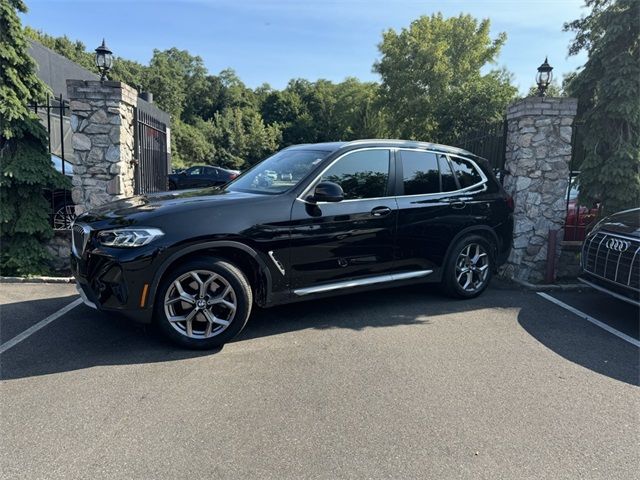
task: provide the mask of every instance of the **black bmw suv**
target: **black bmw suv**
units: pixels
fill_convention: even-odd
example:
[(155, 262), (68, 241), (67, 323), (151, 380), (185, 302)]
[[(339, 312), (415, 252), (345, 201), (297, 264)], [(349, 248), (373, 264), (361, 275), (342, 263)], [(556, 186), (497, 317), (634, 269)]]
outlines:
[(211, 348), (229, 341), (244, 328), (254, 304), (263, 307), (369, 289), (422, 282), (440, 282), (447, 293), (458, 298), (474, 298), (486, 288), (496, 267), (505, 260), (510, 250), (513, 228), (512, 203), (484, 160), (464, 150), (428, 143), (386, 140), (363, 140), (291, 146), (273, 155), (222, 188), (140, 196), (118, 201), (79, 216), (73, 227), (72, 266), (81, 295), (88, 305), (107, 311), (116, 311), (143, 322), (155, 321), (163, 333), (181, 345), (193, 348)]

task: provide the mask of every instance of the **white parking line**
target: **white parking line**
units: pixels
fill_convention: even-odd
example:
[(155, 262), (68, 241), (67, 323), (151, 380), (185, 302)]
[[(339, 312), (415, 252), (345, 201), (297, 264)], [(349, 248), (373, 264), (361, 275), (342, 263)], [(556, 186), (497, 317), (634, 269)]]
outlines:
[(47, 317), (11, 339), (0, 346), (0, 354), (5, 352), (39, 330), (79, 305), (83, 302), (80, 297), (51, 315)]
[(584, 319), (631, 344), (639, 348), (640, 348), (640, 341), (615, 329), (603, 322), (549, 295), (543, 292), (538, 292), (538, 295), (567, 310)]

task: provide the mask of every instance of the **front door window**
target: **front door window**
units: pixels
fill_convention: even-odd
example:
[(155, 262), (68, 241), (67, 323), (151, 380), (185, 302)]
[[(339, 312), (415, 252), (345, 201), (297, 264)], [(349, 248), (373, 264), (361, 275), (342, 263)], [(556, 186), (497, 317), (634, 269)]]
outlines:
[(388, 189), (390, 154), (389, 150), (383, 149), (370, 149), (351, 153), (338, 160), (321, 176), (321, 181), (330, 181), (338, 184), (343, 188), (345, 200), (378, 198), (387, 196)]

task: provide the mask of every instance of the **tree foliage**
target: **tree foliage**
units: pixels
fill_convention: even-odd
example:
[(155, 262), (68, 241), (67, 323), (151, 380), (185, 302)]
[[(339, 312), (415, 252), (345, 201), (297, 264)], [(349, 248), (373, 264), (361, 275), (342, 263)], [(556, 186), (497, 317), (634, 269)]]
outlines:
[(373, 67), (382, 77), (381, 92), (383, 105), (390, 120), (389, 127), (392, 134), (405, 138), (446, 142), (459, 138), (472, 130), (477, 130), (501, 118), (508, 103), (515, 98), (516, 90), (511, 84), (510, 75), (504, 70), (494, 70), (482, 75), (481, 69), (494, 62), (507, 36), (502, 32), (494, 39), (490, 39), (490, 20), (479, 21), (468, 14), (446, 19), (440, 13), (421, 17), (399, 32), (391, 29), (384, 33), (379, 48), (382, 57)]
[[(446, 19), (439, 15), (421, 17), (399, 33), (390, 30), (385, 33), (380, 48), (382, 58), (374, 67), (382, 77), (382, 83), (362, 82), (352, 77), (338, 83), (321, 79), (313, 82), (303, 79), (292, 79), (283, 90), (276, 90), (265, 84), (254, 90), (247, 87), (232, 70), (224, 70), (215, 76), (208, 73), (201, 58), (175, 48), (162, 51), (156, 50), (148, 66), (118, 58), (109, 77), (135, 85), (152, 92), (158, 105), (173, 116), (172, 151), (175, 164), (181, 166), (206, 163), (235, 167), (249, 165), (281, 147), (293, 144), (392, 136), (453, 143), (471, 131), (477, 131), (501, 119), (506, 106), (516, 95), (509, 73), (498, 68), (483, 74), (481, 69), (494, 61), (505, 39), (504, 33), (492, 40), (489, 35), (489, 20), (479, 21), (468, 15)], [(80, 43), (30, 30), (28, 34), (58, 52), (92, 69), (93, 55)]]
[[(315, 81), (293, 78), (283, 90), (276, 90), (265, 84), (255, 89), (248, 88), (232, 70), (223, 70), (215, 76), (206, 71), (201, 58), (175, 48), (155, 52), (148, 66), (116, 59), (110, 78), (135, 85), (152, 92), (159, 106), (173, 116), (172, 149), (174, 162), (179, 166), (206, 163), (235, 167), (250, 165), (278, 148), (294, 144), (392, 136), (453, 143), (470, 132), (482, 129), (500, 119), (507, 105), (515, 96), (516, 90), (511, 84), (511, 75), (502, 68), (483, 73), (487, 64), (493, 63), (505, 39), (504, 33), (491, 40), (488, 20), (479, 21), (468, 15), (445, 19), (439, 14), (418, 19), (399, 33), (390, 30), (384, 34), (380, 49), (382, 57), (373, 68), (382, 76), (382, 83), (362, 82), (352, 77), (338, 83), (322, 79)], [(93, 55), (80, 43), (30, 30), (29, 34), (49, 47), (92, 69)]]
[[(567, 95), (563, 87), (561, 86), (554, 80), (548, 87), (546, 91), (545, 90), (545, 95), (549, 97), (562, 97)], [(527, 92), (526, 97), (534, 97), (539, 96), (539, 91), (537, 85), (532, 85)]]
[(27, 54), (28, 44), (17, 13), (27, 10), (22, 0), (1, 0), (0, 5), (0, 208), (0, 269), (4, 275), (16, 274), (21, 275), (46, 272), (49, 255), (41, 243), (53, 234), (48, 218), (49, 206), (43, 195), (43, 189), (62, 186), (65, 179), (53, 168), (47, 149), (46, 131), (30, 109), (29, 105), (42, 99), (46, 93), (46, 88), (36, 75), (36, 64)]
[(211, 140), (216, 147), (214, 158), (214, 163), (228, 168), (238, 168), (251, 165), (277, 150), (281, 140), (281, 132), (278, 124), (266, 125), (257, 111), (247, 108), (231, 107), (215, 114), (211, 126)]
[(588, 15), (565, 25), (565, 30), (574, 31), (576, 36), (570, 47), (570, 55), (585, 50), (589, 57), (583, 68), (569, 79), (567, 86), (569, 94), (579, 99), (579, 121), (583, 130), (581, 137), (586, 154), (581, 166), (580, 183), (580, 201), (587, 204), (600, 200), (607, 212), (638, 206), (640, 201), (640, 78), (640, 4), (637, 0), (586, 0), (586, 5), (592, 9)]

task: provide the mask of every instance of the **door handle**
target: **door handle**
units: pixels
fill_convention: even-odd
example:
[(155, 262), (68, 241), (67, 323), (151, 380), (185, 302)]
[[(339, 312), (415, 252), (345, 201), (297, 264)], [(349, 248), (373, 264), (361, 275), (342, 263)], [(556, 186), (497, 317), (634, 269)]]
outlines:
[(383, 206), (379, 206), (381, 207), (376, 207), (371, 211), (371, 215), (375, 217), (378, 217), (385, 216), (391, 213), (391, 208)]
[(466, 205), (464, 201), (460, 200), (452, 200), (454, 201), (450, 201), (449, 204), (450, 205), (452, 209), (461, 209), (465, 208)]

